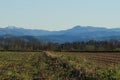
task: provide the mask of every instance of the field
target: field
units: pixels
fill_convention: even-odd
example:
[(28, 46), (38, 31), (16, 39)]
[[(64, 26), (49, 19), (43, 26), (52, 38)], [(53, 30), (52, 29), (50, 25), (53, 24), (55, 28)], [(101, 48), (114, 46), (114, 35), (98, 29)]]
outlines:
[(55, 56), (51, 55), (49, 55), (45, 52), (0, 52), (0, 80), (65, 80), (76, 79), (78, 78), (78, 74), (76, 69), (68, 64), (64, 61), (63, 61), (59, 58)]
[(77, 53), (73, 52), (69, 52), (71, 53), (67, 52), (65, 53), (60, 53), (66, 56), (77, 57), (84, 58), (84, 60), (98, 64), (97, 63), (99, 64), (97, 65), (101, 64), (99, 65), (113, 66), (120, 65), (120, 53), (85, 53), (75, 52)]
[(0, 80), (120, 80), (120, 66), (119, 68), (120, 60), (120, 54), (118, 53), (82, 53), (76, 52), (78, 53), (70, 52), (0, 52)]
[(104, 52), (100, 53), (102, 52), (98, 53), (98, 52), (96, 53), (92, 52), (94, 53), (82, 52), (83, 53), (77, 52), (51, 52), (60, 56), (61, 56), (62, 59), (66, 61), (71, 65), (72, 65), (77, 69), (81, 71), (86, 75), (87, 75), (88, 79), (84, 79), (87, 80), (120, 80), (120, 53), (105, 53), (107, 52), (103, 53)]

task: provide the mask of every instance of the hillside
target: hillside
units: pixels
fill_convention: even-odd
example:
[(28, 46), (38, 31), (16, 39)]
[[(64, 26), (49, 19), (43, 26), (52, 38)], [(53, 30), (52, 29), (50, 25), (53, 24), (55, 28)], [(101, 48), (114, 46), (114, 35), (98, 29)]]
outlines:
[(109, 29), (105, 28), (101, 28), (89, 26), (84, 27), (82, 26), (75, 26), (72, 28), (67, 30), (55, 31), (39, 30), (35, 29), (37, 30), (29, 29), (19, 28), (12, 26), (11, 26), (4, 28), (0, 28), (0, 36), (10, 35), (15, 36), (33, 36), (38, 38), (38, 41), (40, 38), (40, 40), (42, 39), (43, 41), (52, 42), (62, 43), (67, 42), (84, 41), (93, 40), (101, 40), (116, 39), (120, 39), (120, 28), (115, 28)]

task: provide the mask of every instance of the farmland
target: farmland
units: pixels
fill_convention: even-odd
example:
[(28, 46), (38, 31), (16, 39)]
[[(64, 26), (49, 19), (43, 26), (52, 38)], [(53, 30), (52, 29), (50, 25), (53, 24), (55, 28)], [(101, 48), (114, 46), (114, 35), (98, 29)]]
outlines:
[(79, 75), (79, 71), (77, 71), (74, 67), (69, 65), (69, 64), (64, 61), (63, 62), (60, 58), (53, 56), (55, 57), (53, 57), (49, 55), (44, 52), (0, 52), (0, 80), (59, 80), (57, 79), (61, 80), (78, 79)]
[(118, 53), (89, 53), (71, 52), (0, 52), (0, 80), (120, 80), (120, 66), (119, 68), (120, 60), (120, 54)]
[(95, 53), (96, 52), (90, 53), (92, 52), (88, 53), (90, 52), (51, 52), (58, 55), (59, 54), (60, 54), (59, 57), (60, 55), (62, 59), (66, 61), (71, 65), (72, 65), (77, 69), (80, 71), (81, 71), (89, 78), (84, 80), (120, 80), (120, 53), (110, 53), (106, 52), (108, 53), (104, 52), (106, 53), (101, 52), (103, 53), (99, 52)]
[(105, 52), (101, 53), (93, 53), (95, 52), (91, 53), (85, 53), (75, 52), (77, 53), (73, 52), (69, 52), (71, 53), (67, 52), (65, 53), (59, 53), (65, 55), (65, 56), (74, 57), (80, 58), (85, 60), (89, 62), (92, 62), (98, 64), (96, 63), (108, 66), (113, 66), (120, 65), (120, 53), (113, 53), (115, 52), (111, 53), (107, 53), (109, 52), (105, 53), (107, 52), (103, 53)]

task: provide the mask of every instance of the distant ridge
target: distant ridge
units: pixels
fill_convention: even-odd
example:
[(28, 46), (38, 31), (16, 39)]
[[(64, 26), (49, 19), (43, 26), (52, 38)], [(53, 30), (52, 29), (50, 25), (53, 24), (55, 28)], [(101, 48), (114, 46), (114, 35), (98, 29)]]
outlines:
[(30, 29), (19, 28), (15, 26), (9, 26), (5, 28), (0, 28), (0, 36), (10, 35), (15, 36), (33, 36), (43, 40), (43, 41), (54, 42), (62, 43), (65, 42), (83, 41), (86, 41), (94, 39), (96, 40), (100, 40), (115, 39), (120, 39), (120, 28), (113, 28), (109, 29), (105, 28), (101, 28), (92, 26), (85, 26), (85, 27), (77, 25), (70, 29), (58, 31), (54, 31), (40, 30), (34, 29), (36, 30)]

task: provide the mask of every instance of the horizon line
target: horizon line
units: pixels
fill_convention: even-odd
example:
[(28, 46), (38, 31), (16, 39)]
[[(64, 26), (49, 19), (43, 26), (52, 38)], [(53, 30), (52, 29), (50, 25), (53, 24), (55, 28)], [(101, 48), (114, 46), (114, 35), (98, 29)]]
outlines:
[(0, 25), (0, 28), (10, 28), (8, 29), (12, 28), (10, 29), (14, 28), (12, 29), (16, 28), (27, 29), (35, 30), (39, 30), (52, 31), (59, 31), (71, 29), (77, 27), (82, 27), (87, 28), (87, 27), (100, 28), (111, 29), (115, 29), (120, 28), (120, 27), (106, 27), (94, 26), (88, 26), (76, 25), (72, 27), (66, 29), (56, 30), (50, 30), (44, 29), (40, 28), (42, 29), (38, 28), (30, 28), (22, 27), (13, 25), (9, 25), (5, 27), (1, 27)]

